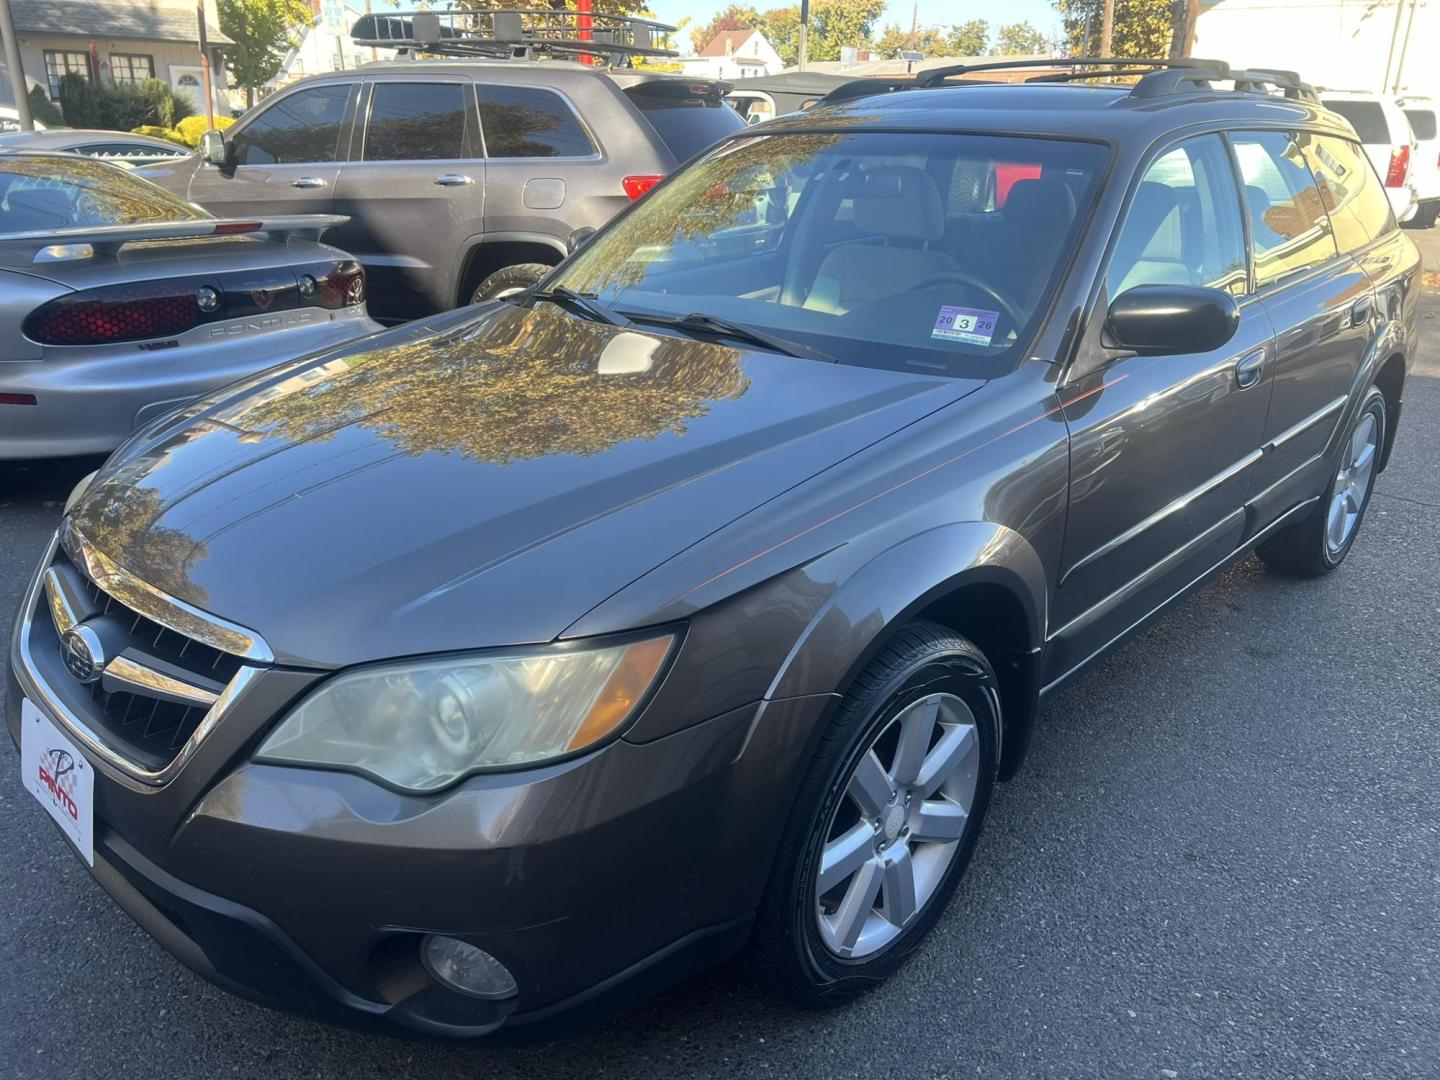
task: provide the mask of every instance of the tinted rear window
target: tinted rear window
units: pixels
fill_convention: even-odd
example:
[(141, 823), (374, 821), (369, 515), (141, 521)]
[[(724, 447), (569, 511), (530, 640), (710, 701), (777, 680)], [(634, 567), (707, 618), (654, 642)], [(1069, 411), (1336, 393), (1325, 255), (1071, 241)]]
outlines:
[(745, 127), (745, 121), (718, 94), (707, 91), (703, 94), (688, 93), (688, 88), (642, 86), (626, 91), (629, 98), (641, 111), (679, 162), (684, 162), (721, 139)]
[(123, 225), (202, 220), (210, 216), (173, 195), (123, 169), (80, 156), (57, 157), (14, 157), (0, 162), (0, 234)]
[(1378, 102), (1323, 99), (1325, 107), (1347, 119), (1355, 129), (1361, 141), (1368, 144), (1388, 144), (1391, 140), (1382, 108)]
[(554, 92), (540, 88), (487, 84), (478, 84), (479, 105), (486, 155), (491, 158), (581, 157), (595, 154), (595, 148), (583, 126), (564, 99)]
[(1437, 124), (1435, 112), (1430, 110), (1412, 109), (1406, 109), (1405, 113), (1410, 122), (1415, 135), (1418, 140), (1434, 140), (1437, 136)]

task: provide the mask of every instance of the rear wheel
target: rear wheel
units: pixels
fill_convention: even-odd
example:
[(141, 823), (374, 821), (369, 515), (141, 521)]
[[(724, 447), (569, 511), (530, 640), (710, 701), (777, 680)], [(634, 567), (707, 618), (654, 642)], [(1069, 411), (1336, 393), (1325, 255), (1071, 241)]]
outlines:
[(1256, 552), (1270, 568), (1293, 577), (1317, 577), (1341, 565), (1353, 544), (1368, 506), (1385, 437), (1387, 415), (1384, 396), (1378, 388), (1372, 386), (1347, 432), (1338, 463), (1323, 497), (1303, 519), (1281, 530), (1260, 545)]
[(964, 872), (980, 830), (994, 780), (999, 711), (994, 675), (984, 655), (968, 641), (937, 625), (917, 622), (901, 630), (866, 668), (839, 707), (812, 760), (782, 839), (751, 947), (750, 967), (760, 980), (803, 1004), (825, 1005), (845, 1002), (889, 977), (917, 947), (939, 917)]
[(501, 268), (483, 279), (475, 290), (469, 302), (473, 304), (498, 299), (518, 293), (535, 285), (554, 268), (540, 263), (523, 263)]

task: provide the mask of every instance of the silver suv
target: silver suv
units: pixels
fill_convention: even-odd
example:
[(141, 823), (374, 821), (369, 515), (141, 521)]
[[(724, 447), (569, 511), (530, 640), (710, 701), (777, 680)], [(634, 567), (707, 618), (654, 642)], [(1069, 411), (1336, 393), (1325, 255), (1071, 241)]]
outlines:
[[(424, 20), (388, 14), (357, 23), (355, 39), (419, 51), (456, 53), (455, 58), (390, 60), (302, 80), (270, 97), (221, 137), (211, 133), (199, 153), (180, 164), (145, 171), (150, 178), (219, 216), (330, 213), (349, 215), (349, 223), (331, 231), (326, 240), (354, 255), (368, 270), (372, 315), (386, 321), (404, 320), (516, 291), (533, 284), (568, 253), (577, 230), (597, 228), (700, 150), (745, 125), (722, 98), (728, 84), (652, 71), (536, 57), (568, 54), (553, 41), (499, 45), (521, 59), (476, 51), (496, 43), (492, 32), (455, 40), (446, 26), (444, 43), (416, 43), (413, 28)], [(585, 49), (628, 57), (666, 51), (586, 41)]]

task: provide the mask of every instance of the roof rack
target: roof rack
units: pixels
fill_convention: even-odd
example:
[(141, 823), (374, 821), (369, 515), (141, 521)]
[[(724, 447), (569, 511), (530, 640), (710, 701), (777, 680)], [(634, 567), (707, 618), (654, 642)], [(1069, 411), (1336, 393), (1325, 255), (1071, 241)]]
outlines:
[(352, 41), (361, 46), (395, 49), (402, 56), (425, 54), (467, 58), (480, 57), (528, 60), (542, 57), (571, 58), (587, 55), (599, 57), (618, 66), (629, 66), (634, 57), (674, 57), (680, 54), (669, 45), (668, 36), (678, 28), (650, 20), (598, 12), (582, 13), (571, 10), (517, 8), (505, 9), (395, 12), (362, 16), (351, 29)]
[[(1194, 58), (1165, 58), (1161, 59), (1080, 57), (1076, 58), (998, 61), (935, 67), (906, 79), (860, 78), (835, 89), (823, 101), (828, 104), (905, 89), (927, 89), (945, 85), (948, 79), (963, 75), (1030, 68), (1063, 69), (1025, 79), (1025, 83), (1068, 83), (1100, 78), (1140, 77), (1130, 90), (1131, 98), (1150, 99), (1182, 93), (1214, 90), (1213, 81), (1231, 81), (1236, 92), (1269, 94), (1274, 87), (1290, 99), (1318, 101), (1316, 90), (1291, 70), (1262, 68), (1233, 71), (1225, 61)], [(970, 83), (986, 81), (971, 78)]]

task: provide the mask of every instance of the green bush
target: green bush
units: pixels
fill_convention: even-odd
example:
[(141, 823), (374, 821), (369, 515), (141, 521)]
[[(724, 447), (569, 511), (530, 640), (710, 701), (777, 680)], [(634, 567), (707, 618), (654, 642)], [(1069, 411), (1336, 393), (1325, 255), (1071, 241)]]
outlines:
[(190, 116), (194, 110), (190, 99), (174, 90), (164, 81), (157, 79), (144, 80), (140, 85), (141, 90), (151, 104), (152, 112), (147, 122), (166, 128), (174, 128), (178, 122)]
[(100, 120), (99, 102), (94, 85), (87, 77), (69, 72), (59, 79), (59, 93), (61, 109), (65, 123), (74, 128), (94, 128), (99, 126)]
[(132, 133), (140, 134), (169, 140), (183, 146), (183, 141), (175, 130), (156, 125), (142, 125), (132, 129)]
[(63, 114), (50, 100), (46, 92), (41, 87), (37, 86), (31, 88), (28, 95), (31, 112), (33, 119), (49, 127), (63, 126), (65, 122)]
[[(182, 120), (176, 125), (175, 134), (178, 141), (193, 148), (198, 147), (202, 135), (210, 128), (204, 116), (191, 116)], [(222, 132), (234, 124), (234, 119), (229, 117), (216, 116), (214, 129)]]
[(122, 83), (101, 85), (97, 96), (99, 126), (108, 130), (127, 131), (143, 124), (156, 122), (152, 104), (140, 87), (132, 84)]

